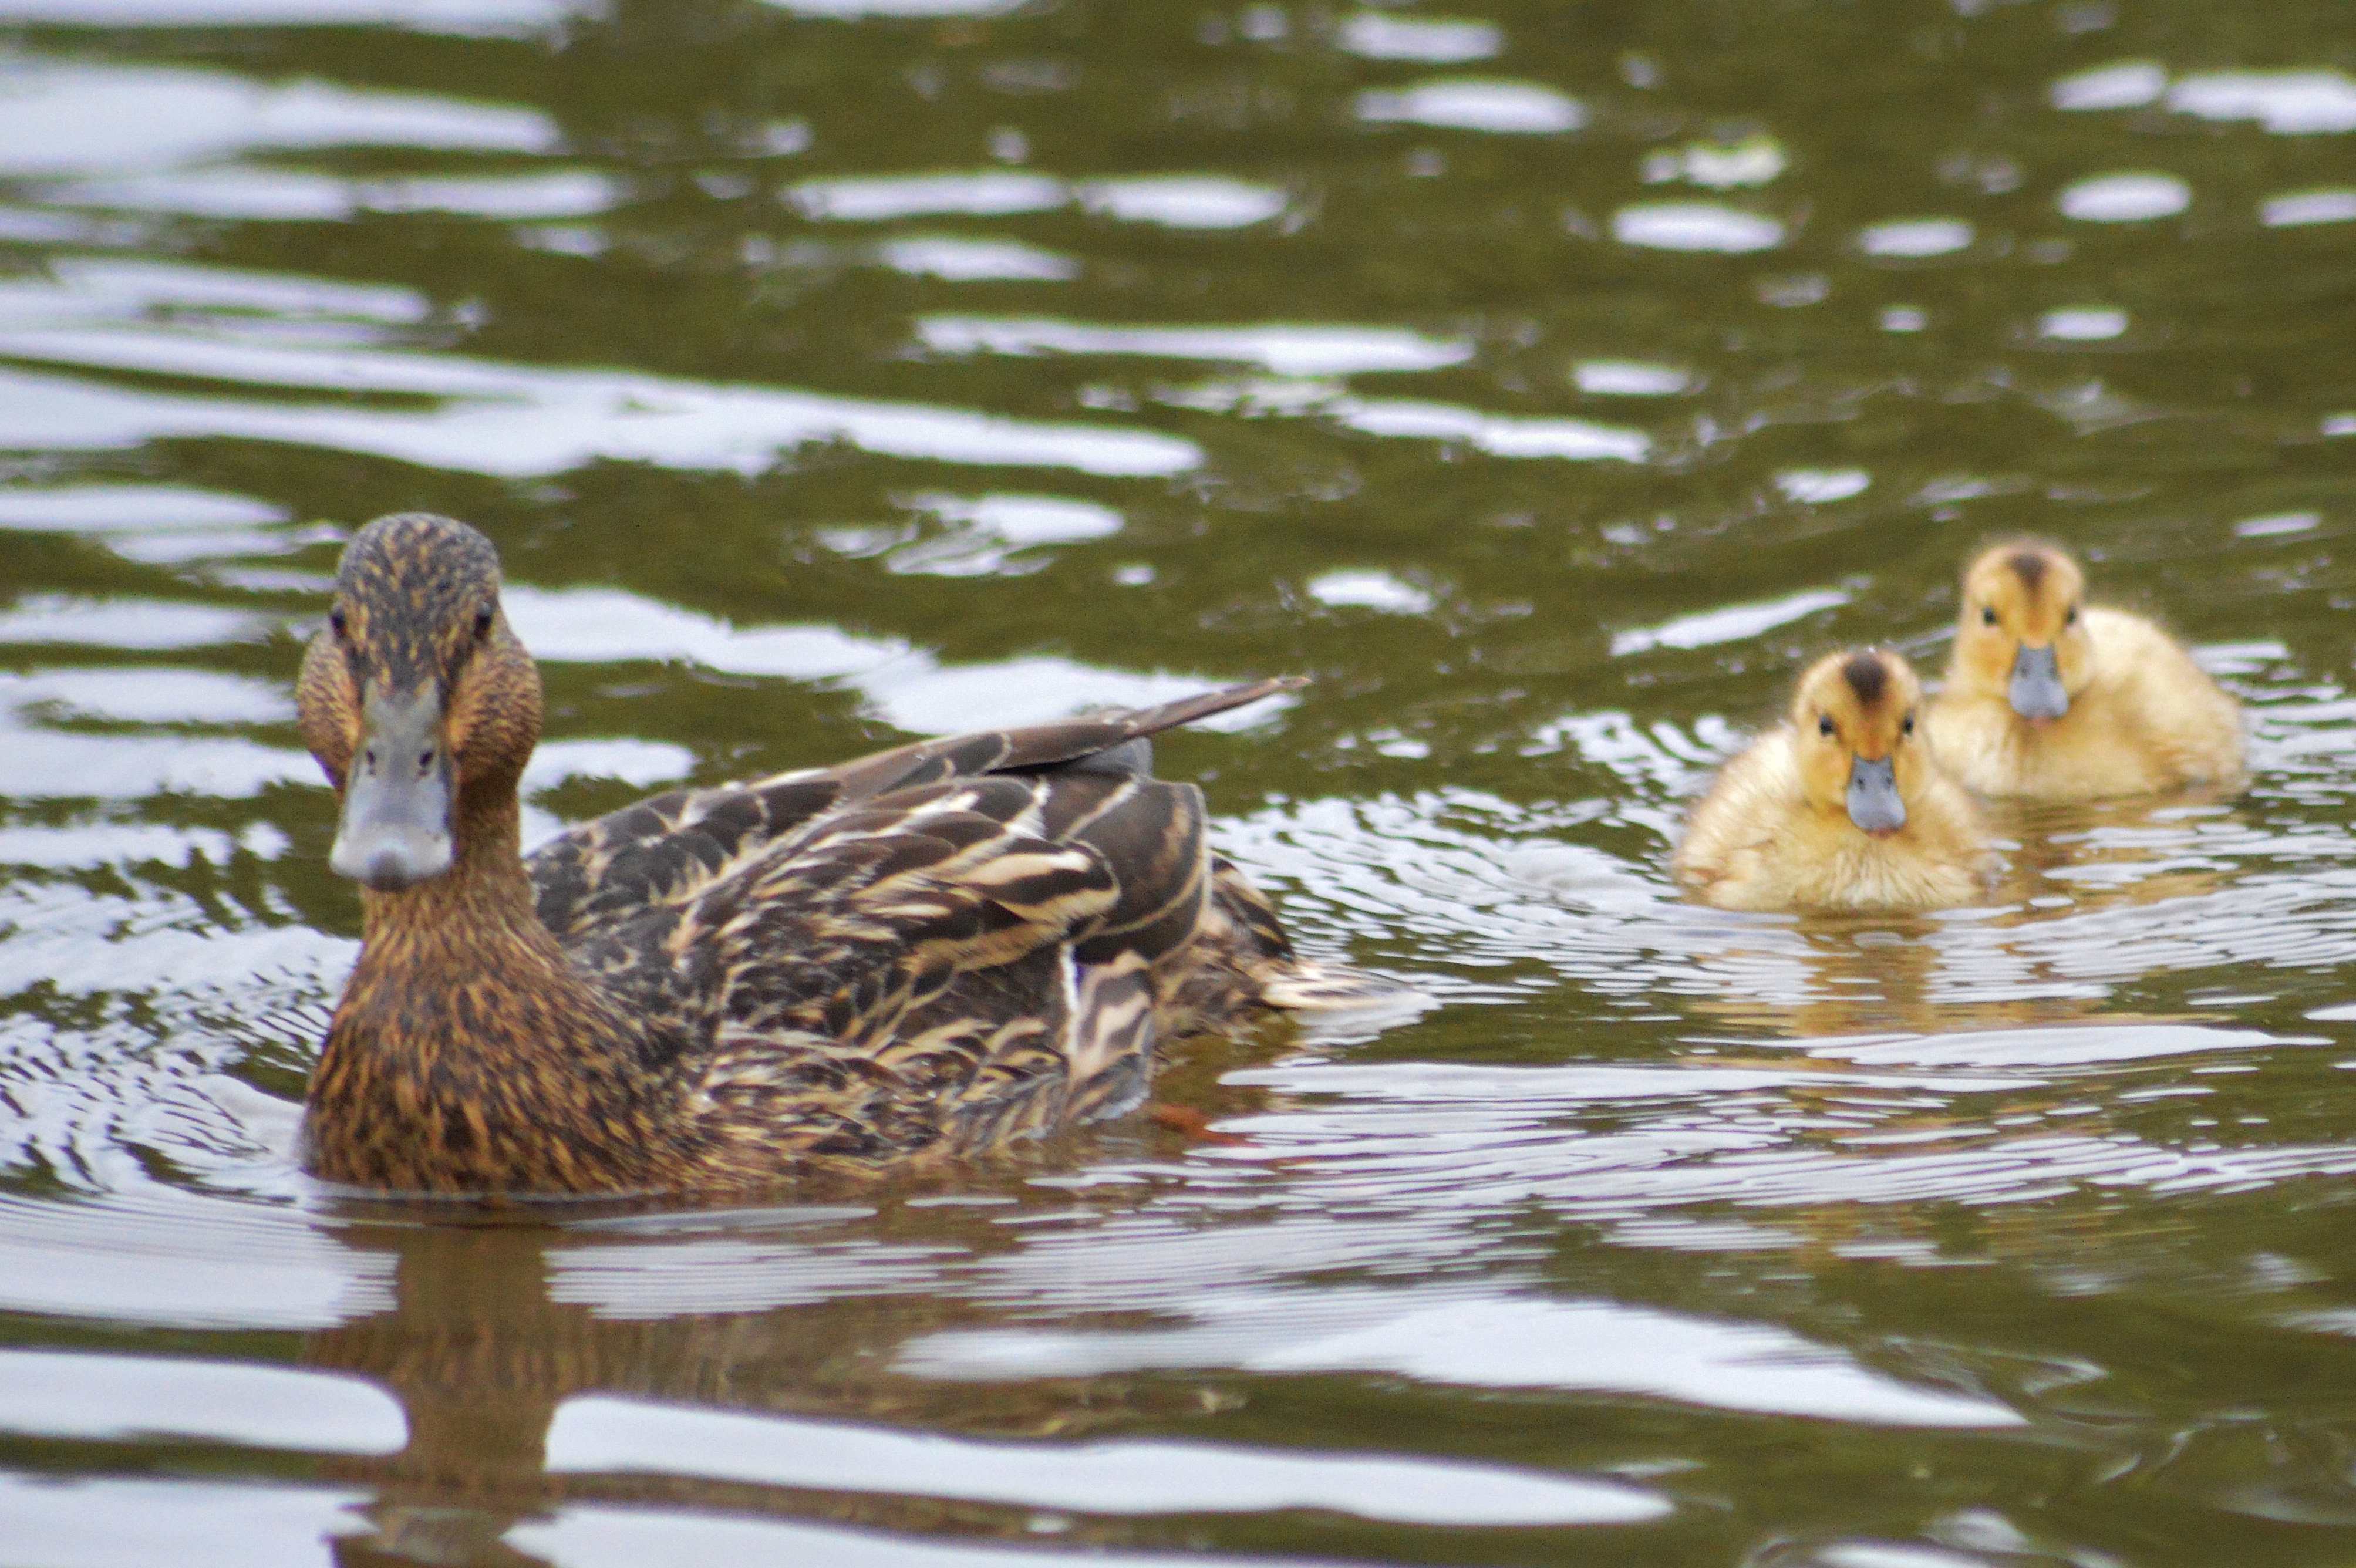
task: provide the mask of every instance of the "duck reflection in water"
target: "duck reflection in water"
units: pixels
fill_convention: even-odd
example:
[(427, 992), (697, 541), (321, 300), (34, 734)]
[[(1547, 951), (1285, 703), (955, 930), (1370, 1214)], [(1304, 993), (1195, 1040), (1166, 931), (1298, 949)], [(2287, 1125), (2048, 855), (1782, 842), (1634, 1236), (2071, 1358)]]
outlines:
[(1208, 846), (1201, 791), (1151, 777), (1149, 736), (1270, 695), (1294, 683), (1267, 680), (1140, 710), (916, 743), (835, 767), (664, 795), (574, 829), (522, 859), (517, 784), (541, 729), (540, 677), (501, 612), (497, 552), (474, 528), (443, 517), (406, 514), (372, 522), (346, 549), (329, 624), (310, 644), (297, 695), (304, 738), (342, 797), (332, 866), (364, 885), (364, 942), (310, 1082), (305, 1132), (311, 1170), (348, 1186), (412, 1192), (574, 1194), (762, 1188), (842, 1168), (873, 1170), (911, 1157), (967, 1154), (1134, 1108), (1145, 1096), (1158, 1046), (1276, 1010), (1397, 1001), (1403, 987), (1297, 956), (1268, 901)]
[(1787, 720), (1726, 766), (1695, 812), (1671, 862), (1673, 873), (1704, 902), (1731, 910), (1914, 911), (1953, 907), (1984, 894), (1993, 868), (1988, 841), (1977, 812), (1961, 789), (1941, 773), (1917, 734), (1920, 685), (1905, 660), (1888, 649), (1860, 648), (1826, 656), (1801, 676)]
[(1974, 560), (1964, 576), (1962, 610), (1945, 686), (1926, 714), (1926, 731), (1941, 763), (1969, 787), (1985, 795), (2051, 801), (2085, 800), (2200, 785), (2236, 788), (2244, 782), (2244, 739), (2239, 708), (2172, 638), (2150, 622), (2124, 611), (2084, 603), (2084, 572), (2069, 554), (2049, 544), (2024, 542), (1997, 546)]

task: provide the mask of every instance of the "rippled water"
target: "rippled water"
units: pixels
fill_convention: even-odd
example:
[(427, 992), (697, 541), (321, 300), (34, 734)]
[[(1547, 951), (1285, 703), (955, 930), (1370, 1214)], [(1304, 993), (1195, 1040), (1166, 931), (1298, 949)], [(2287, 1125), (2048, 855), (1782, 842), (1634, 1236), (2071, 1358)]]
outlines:
[[(14, 1564), (771, 1561), (1610, 1563), (1838, 1568), (2345, 1563), (2356, 1551), (2356, 691), (2351, 691), (2356, 50), (2341, 5), (2129, 0), (1158, 6), (952, 0), (700, 0), (572, 12), (540, 0), (0, 0), (0, 1562)], [(536, 833), (664, 784), (832, 760), (901, 736), (1302, 670), (1313, 688), (1162, 747), (1164, 772), (1207, 782), (1223, 846), (1275, 891), (1307, 946), (1415, 978), (1440, 1005), (1413, 1020), (1186, 1046), (1143, 1116), (957, 1170), (748, 1210), (604, 1209), (470, 1217), (325, 1197), (288, 1159), (304, 1069), (355, 944), (357, 900), (324, 869), (332, 805), (291, 725), (290, 677), (344, 536), (369, 515), (423, 506), (481, 524), (509, 561), (509, 612), (548, 674), (551, 734), (527, 783)], [(1681, 903), (1663, 869), (1683, 805), (1818, 649), (1882, 637), (1936, 671), (1965, 552), (2007, 529), (2054, 535), (2087, 557), (2101, 595), (2164, 615), (2250, 708), (2256, 782), (2248, 793), (2003, 814), (2008, 874), (1988, 906), (1910, 921), (1736, 917)]]

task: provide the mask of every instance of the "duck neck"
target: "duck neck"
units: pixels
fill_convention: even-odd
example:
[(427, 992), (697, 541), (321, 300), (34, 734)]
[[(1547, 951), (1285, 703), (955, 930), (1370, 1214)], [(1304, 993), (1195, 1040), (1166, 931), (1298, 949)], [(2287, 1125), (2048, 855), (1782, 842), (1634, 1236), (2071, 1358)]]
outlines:
[(644, 1028), (563, 952), (535, 911), (533, 886), (519, 856), (519, 809), (511, 781), (502, 789), (462, 792), (455, 816), (453, 863), (444, 873), (402, 891), (365, 891), (363, 944), (311, 1082), (306, 1127), (310, 1168), (323, 1179), (357, 1185), (412, 1191), (582, 1192), (658, 1186), (668, 1144), (660, 1130), (677, 1096)]

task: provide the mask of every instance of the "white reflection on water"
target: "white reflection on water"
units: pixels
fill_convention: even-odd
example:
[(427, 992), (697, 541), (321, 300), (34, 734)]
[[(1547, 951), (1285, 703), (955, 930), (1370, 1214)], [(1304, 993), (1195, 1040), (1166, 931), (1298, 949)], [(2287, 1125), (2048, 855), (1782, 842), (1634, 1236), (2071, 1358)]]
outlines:
[(1314, 1294), (1238, 1291), (1204, 1296), (1190, 1307), (1199, 1327), (1128, 1331), (952, 1330), (918, 1339), (903, 1349), (898, 1370), (917, 1375), (959, 1379), (1081, 1377), (1158, 1368), (1230, 1367), (1264, 1372), (1378, 1371), (1440, 1383), (1640, 1393), (1730, 1410), (1804, 1415), (1876, 1424), (1973, 1428), (2020, 1425), (2024, 1418), (1994, 1400), (1919, 1387), (1866, 1370), (1847, 1355), (1774, 1326), (1715, 1319), (1609, 1302), (1518, 1298), (1440, 1299), (1440, 1292), (1343, 1290)]
[(80, 1201), (34, 1200), (0, 1194), (0, 1308), (62, 1317), (168, 1327), (281, 1330), (321, 1328), (392, 1307), (395, 1256), (349, 1248), (295, 1212), (260, 1205), (150, 1189), (130, 1200), (115, 1197)]
[(1797, 504), (1824, 505), (1848, 499), (1866, 491), (1872, 480), (1869, 470), (1847, 468), (1843, 469), (1787, 469), (1774, 475), (1775, 486), (1790, 500)]
[(1320, 1509), (1401, 1522), (1463, 1526), (1627, 1523), (1669, 1513), (1667, 1501), (1636, 1487), (1528, 1470), (1376, 1454), (1307, 1453), (1186, 1442), (1010, 1443), (591, 1396), (567, 1400), (547, 1433), (547, 1467), (553, 1473), (648, 1473), (864, 1493), (899, 1493), (1113, 1514), (1233, 1512)]
[(268, 1484), (28, 1476), (0, 1472), (0, 1515), (8, 1521), (8, 1549), (20, 1562), (89, 1567), (170, 1563), (176, 1568), (330, 1568), (335, 1538), (365, 1533), (371, 1528), (360, 1510), (375, 1499), (372, 1491)]
[(1426, 371), (1460, 364), (1472, 357), (1475, 346), (1463, 339), (1438, 339), (1404, 328), (1298, 324), (1271, 324), (1244, 326), (1113, 326), (1044, 318), (927, 316), (916, 324), (919, 342), (937, 353), (1024, 355), (1047, 354), (1129, 356), (1225, 361), (1258, 365), (1283, 378), (1334, 377), (1365, 373)]
[(1513, 134), (1557, 134), (1578, 130), (1587, 123), (1587, 110), (1578, 101), (1556, 90), (1535, 83), (1451, 78), (1419, 83), (1402, 90), (1367, 90), (1354, 101), (1355, 117), (1370, 123), (1405, 123)]
[(2049, 89), (2049, 100), (2057, 110), (2079, 112), (2139, 107), (2157, 101), (2167, 88), (2168, 77), (2165, 67), (2152, 61), (2124, 61), (2083, 71), (2055, 80)]
[(1780, 247), (1785, 237), (1785, 226), (1772, 218), (1710, 202), (1639, 204), (1620, 208), (1612, 219), (1612, 238), (1627, 245), (1679, 251), (1747, 253)]
[(1067, 204), (1072, 195), (1065, 182), (1049, 176), (1001, 170), (986, 170), (970, 173), (836, 178), (803, 183), (786, 193), (787, 198), (809, 218), (873, 222), (906, 217), (957, 213), (983, 217), (1051, 210)]
[[(962, 410), (622, 372), (547, 368), (369, 347), (399, 330), (357, 307), (316, 323), (260, 319), (227, 307), (190, 326), (158, 326), (143, 318), (152, 306), (261, 287), (251, 274), (214, 274), (203, 269), (95, 267), (51, 282), (20, 283), (0, 292), (0, 354), (69, 368), (137, 370), (269, 390), (273, 400), (150, 390), (21, 370), (0, 371), (0, 440), (17, 449), (127, 446), (163, 437), (215, 435), (284, 441), (386, 455), (432, 466), (511, 476), (562, 472), (602, 456), (680, 467), (765, 471), (783, 450), (809, 442), (839, 440), (890, 455), (991, 464), (1047, 465), (1111, 475), (1169, 475), (1200, 464), (1194, 443), (1150, 431), (1043, 423)], [(414, 411), (291, 400), (291, 391), (398, 393), (432, 404)], [(388, 304), (404, 292), (361, 290), (360, 296)], [(305, 281), (286, 279), (275, 287), (301, 298)], [(342, 302), (352, 293), (329, 287), (322, 297)]]
[(224, 73), (187, 69), (87, 64), (37, 59), (0, 64), (0, 171), (15, 176), (93, 174), (157, 167), (247, 150), (375, 146), (529, 153), (552, 151), (561, 140), (552, 120), (536, 111), (422, 95), (356, 90), (312, 80), (274, 87)]
[(9, 0), (5, 14), (10, 20), (89, 27), (185, 27), (321, 26), (402, 27), (423, 32), (478, 35), (540, 31), (562, 20), (569, 8), (559, 0)]
[(1956, 219), (1933, 218), (1889, 221), (1867, 227), (1859, 235), (1860, 248), (1869, 256), (1896, 259), (1916, 259), (1948, 254), (1969, 248), (1974, 239), (1974, 228), (1969, 222)]
[(2267, 227), (2294, 227), (2337, 223), (2356, 220), (2356, 188), (2334, 187), (2287, 193), (2266, 199), (2261, 206), (2261, 219)]
[(519, 176), (350, 179), (312, 173), (229, 166), (77, 183), (47, 192), (48, 199), (60, 205), (175, 213), (208, 218), (265, 220), (338, 221), (362, 211), (396, 212), (432, 211), (517, 220), (579, 217), (602, 212), (620, 203), (624, 187), (609, 176), (584, 170), (559, 170)]
[(1586, 360), (1575, 365), (1571, 378), (1579, 390), (1591, 396), (1648, 397), (1678, 395), (1693, 389), (1696, 379), (1690, 372), (1674, 366), (1627, 360)]
[(204, 670), (156, 667), (137, 668), (106, 667), (59, 668), (0, 674), (0, 706), (17, 710), (35, 704), (52, 705), (61, 717), (156, 724), (262, 724), (290, 721), (295, 710), (284, 687), (276, 682)]
[(1761, 186), (1772, 182), (1788, 168), (1788, 155), (1780, 140), (1760, 133), (1733, 142), (1701, 140), (1676, 149), (1658, 149), (1646, 155), (1640, 165), (1640, 177), (1646, 183), (1663, 183), (1678, 180), (1716, 190)]
[(2356, 132), (2356, 81), (2336, 69), (2264, 71), (2230, 71), (2189, 75), (2178, 80), (2167, 92), (2167, 105), (2170, 110), (2211, 120), (2254, 120), (2271, 133), (2290, 135)]
[(766, 4), (799, 16), (845, 20), (871, 17), (915, 17), (990, 16), (1015, 9), (1023, 0), (762, 0)]
[[(1142, 706), (1183, 697), (1217, 684), (1211, 678), (1183, 674), (1127, 672), (1042, 655), (967, 665), (943, 665), (932, 654), (898, 640), (857, 636), (823, 624), (735, 627), (716, 619), (612, 589), (543, 590), (511, 583), (502, 591), (509, 619), (534, 656), (549, 662), (685, 661), (732, 673), (842, 680), (859, 689), (880, 717), (912, 733), (937, 733), (1063, 718), (1091, 706)], [(1215, 731), (1241, 729), (1265, 722), (1290, 700), (1277, 699), (1198, 722)]]
[(1009, 280), (1013, 281), (1067, 281), (1077, 276), (1082, 269), (1077, 260), (1013, 241), (951, 236), (914, 236), (884, 242), (875, 252), (885, 266), (907, 274), (937, 276), (952, 281)]
[(1462, 63), (1494, 56), (1503, 46), (1503, 30), (1494, 24), (1476, 20), (1392, 15), (1376, 11), (1356, 11), (1344, 19), (1334, 37), (1342, 49), (1366, 59), (1415, 60), (1431, 64)]
[(0, 1432), (94, 1441), (160, 1436), (324, 1453), (385, 1454), (399, 1451), (408, 1441), (407, 1423), (397, 1400), (355, 1377), (276, 1366), (172, 1358), (0, 1349)]
[(1169, 228), (1218, 229), (1243, 228), (1276, 218), (1287, 205), (1286, 192), (1276, 187), (1212, 176), (1162, 176), (1093, 181), (1079, 186), (1077, 194), (1083, 209), (1125, 221), (1149, 222)]
[(1619, 632), (1612, 635), (1611, 651), (1613, 656), (1622, 656), (1663, 646), (1686, 649), (1746, 639), (1849, 601), (1850, 594), (1841, 590), (1806, 591), (1773, 601), (1720, 608), (1673, 619), (1653, 627)]
[(1461, 442), (1497, 456), (1519, 458), (1552, 457), (1571, 461), (1643, 462), (1652, 453), (1652, 440), (1641, 432), (1575, 419), (1504, 416), (1438, 402), (1339, 398), (1317, 411), (1345, 426), (1369, 434)]
[(1398, 613), (1424, 613), (1434, 606), (1431, 593), (1380, 571), (1360, 570), (1328, 572), (1311, 581), (1306, 589), (1310, 596), (1331, 606), (1361, 606)]
[[(556, 1568), (642, 1568), (650, 1563), (821, 1563), (827, 1568), (1068, 1568), (1076, 1554), (1063, 1548), (1026, 1549), (992, 1540), (984, 1547), (949, 1539), (901, 1536), (760, 1518), (723, 1515), (678, 1508), (633, 1508), (576, 1504), (561, 1509), (545, 1521), (518, 1524), (502, 1537), (504, 1542)], [(1172, 1553), (1090, 1551), (1082, 1561), (1115, 1568), (1201, 1568), (1206, 1559), (1197, 1552)], [(1300, 1568), (1303, 1559), (1253, 1557), (1220, 1552), (1215, 1560), (1225, 1568)]]
[(2183, 212), (2191, 204), (2190, 187), (2182, 180), (2168, 173), (2133, 172), (2093, 176), (2067, 186), (2057, 197), (2057, 206), (2064, 216), (2085, 222), (2139, 222)]
[(2129, 313), (2114, 307), (2079, 306), (2049, 311), (2038, 317), (2037, 331), (2040, 337), (2067, 342), (2104, 341), (2124, 336), (2129, 325)]
[(901, 505), (934, 516), (944, 527), (940, 532), (916, 538), (909, 525), (822, 529), (819, 538), (830, 548), (852, 557), (882, 555), (893, 573), (960, 577), (993, 574), (1016, 575), (1042, 569), (1053, 560), (1040, 547), (1111, 537), (1124, 526), (1120, 513), (1095, 503), (1046, 496), (997, 495), (971, 497), (945, 495), (922, 495), (903, 498)]
[(134, 650), (177, 649), (254, 640), (267, 634), (273, 623), (269, 617), (194, 603), (127, 599), (91, 600), (55, 594), (37, 594), (21, 598), (0, 614), (0, 645), (76, 645)]

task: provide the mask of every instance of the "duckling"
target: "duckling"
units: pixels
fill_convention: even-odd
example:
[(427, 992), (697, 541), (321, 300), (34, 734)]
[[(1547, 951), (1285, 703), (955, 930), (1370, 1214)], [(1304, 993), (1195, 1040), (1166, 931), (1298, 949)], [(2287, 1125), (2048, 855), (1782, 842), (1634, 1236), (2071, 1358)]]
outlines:
[(1982, 893), (1992, 868), (1987, 834), (1967, 795), (1937, 768), (1916, 732), (1921, 686), (1905, 660), (1885, 648), (1858, 648), (1827, 656), (1803, 673), (1787, 720), (1725, 767), (1696, 810), (1671, 862), (1673, 873), (1706, 902), (1723, 909), (1762, 911), (1922, 911), (1964, 904)]
[(1411, 995), (1391, 982), (1298, 957), (1269, 902), (1208, 846), (1201, 791), (1151, 777), (1149, 736), (1301, 684), (1266, 680), (1131, 711), (925, 741), (828, 768), (660, 795), (569, 831), (524, 859), (519, 852), (519, 780), (540, 736), (543, 703), (537, 667), (502, 614), (496, 549), (464, 523), (416, 513), (370, 522), (345, 549), (328, 624), (308, 645), (297, 692), (302, 735), (340, 797), (330, 868), (362, 884), (363, 943), (309, 1082), (304, 1157), (317, 1177), (355, 1187), (423, 1193), (575, 1194), (766, 1187), (829, 1169), (874, 1169), (908, 1157), (968, 1153), (1130, 1109), (1144, 1099), (1157, 1044), (1273, 1009), (1344, 1006)]
[(2238, 707), (2169, 635), (2143, 618), (2120, 610), (2083, 604), (2084, 575), (2075, 560), (2053, 545), (2025, 542), (1997, 546), (1980, 555), (1965, 572), (1959, 627), (1944, 686), (1926, 713), (1927, 734), (1942, 763), (1965, 785), (1985, 795), (2055, 801), (2085, 800), (2201, 784), (2237, 785), (2244, 779), (2243, 731)]

